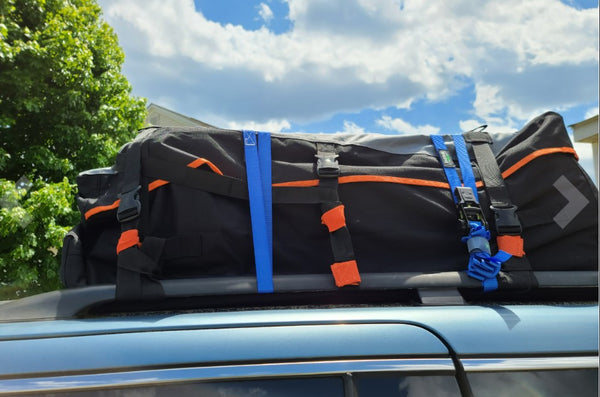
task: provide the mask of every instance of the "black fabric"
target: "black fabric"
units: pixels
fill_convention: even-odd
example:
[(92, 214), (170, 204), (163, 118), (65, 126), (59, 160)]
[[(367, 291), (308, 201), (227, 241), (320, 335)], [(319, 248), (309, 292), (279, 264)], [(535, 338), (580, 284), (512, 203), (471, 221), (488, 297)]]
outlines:
[[(151, 163), (147, 164), (144, 169), (145, 176), (152, 179), (160, 179), (215, 194), (244, 200), (248, 200), (248, 189), (245, 181), (225, 176), (219, 175), (205, 169), (201, 169), (177, 166), (170, 162), (158, 159), (154, 159)], [(272, 199), (274, 203), (301, 204), (315, 204), (327, 201), (335, 201), (337, 197), (335, 190), (325, 189), (321, 186), (308, 188), (300, 187), (274, 187)]]
[(60, 278), (63, 285), (82, 286), (86, 285), (86, 274), (85, 263), (83, 255), (83, 249), (81, 240), (79, 236), (81, 233), (81, 225), (77, 225), (63, 238), (63, 247), (61, 255), (61, 263), (66, 264), (60, 267)]
[[(272, 172), (274, 185), (302, 181), (302, 187), (273, 187), (273, 244), (274, 274), (330, 274), (330, 265), (335, 262), (330, 240), (332, 236), (321, 222), (323, 203), (343, 202), (347, 231), (351, 237), (353, 251), (361, 273), (413, 272), (430, 273), (466, 270), (468, 255), (457, 221), (456, 209), (448, 188), (444, 188), (445, 176), (431, 146), (408, 153), (395, 154), (369, 147), (366, 137), (360, 145), (337, 143), (335, 134), (325, 137), (336, 152), (340, 170), (337, 190), (321, 186), (316, 167), (317, 142), (291, 133), (272, 136)], [(146, 275), (135, 269), (143, 281), (135, 289), (144, 293), (155, 288), (155, 280), (210, 276), (251, 276), (255, 274), (248, 196), (238, 192), (246, 186), (242, 132), (197, 127), (193, 128), (160, 128), (146, 131), (135, 140), (141, 142), (140, 202), (142, 210), (138, 225), (142, 247), (123, 251), (141, 252), (157, 262)], [(563, 151), (535, 158), (503, 180), (523, 226), (524, 248), (533, 270), (569, 271), (574, 270), (598, 270), (597, 189), (579, 166), (573, 154)], [(119, 153), (114, 168), (83, 172), (78, 178), (79, 193), (76, 200), (83, 218), (77, 230), (78, 242), (69, 236), (63, 256), (64, 281), (67, 287), (115, 282), (117, 278), (116, 246), (121, 232), (114, 204), (122, 191), (129, 155), (125, 149)], [(520, 132), (491, 143), (500, 172), (504, 172), (540, 149), (573, 148), (561, 117), (554, 113), (545, 113), (529, 123)], [(564, 177), (583, 195), (588, 204), (566, 225), (561, 226), (553, 219), (569, 202), (553, 184)], [(508, 262), (503, 269), (501, 288), (528, 283), (523, 264)], [(488, 220), (492, 220), (491, 199), (484, 187), (478, 190), (482, 208)], [(206, 164), (194, 170), (186, 165), (198, 158), (210, 160), (224, 175), (215, 174)], [(351, 177), (362, 175), (394, 178), (395, 182), (362, 182)], [(160, 255), (149, 249), (151, 238), (164, 241)], [(149, 191), (147, 187), (158, 179), (171, 182)], [(397, 136), (398, 147), (408, 138)], [(430, 181), (434, 186), (423, 186), (420, 181)], [(476, 178), (481, 181), (480, 172), (475, 171)], [(132, 265), (121, 263), (124, 270)], [(492, 251), (497, 249), (492, 238)]]
[[(483, 131), (472, 131), (464, 134), (465, 141), (471, 143), (474, 156), (491, 206), (493, 216), (490, 217), (492, 229), (498, 235), (520, 235), (522, 231), (522, 225), (517, 214), (518, 208), (514, 206), (490, 145), (494, 143), (489, 134)], [(513, 272), (513, 276), (507, 275), (498, 278), (506, 285), (522, 286), (526, 284), (531, 288), (537, 286), (537, 282), (532, 274), (532, 267), (527, 256), (520, 257), (514, 256), (503, 264), (502, 268), (506, 271)]]
[(485, 185), (485, 188), (492, 206), (503, 208), (504, 207), (510, 207), (512, 203), (499, 168), (494, 155), (490, 147), (491, 139), (485, 132), (470, 132), (465, 135), (465, 141), (472, 143), (473, 152), (478, 165), (481, 177)]
[(522, 232), (522, 226), (517, 214), (518, 207), (514, 206), (511, 199), (500, 170), (490, 146), (493, 143), (488, 134), (482, 131), (470, 132), (465, 134), (465, 140), (472, 143), (472, 148), (479, 170), (482, 179), (494, 214), (492, 220), (498, 235), (520, 235)]
[[(163, 250), (165, 240), (149, 236), (143, 240), (142, 249), (136, 245), (123, 250), (117, 254), (117, 270), (116, 299), (137, 299), (143, 297), (145, 293), (153, 297), (162, 295), (162, 288), (159, 283), (154, 280), (153, 276), (160, 271), (159, 260)], [(141, 199), (142, 161), (142, 141), (140, 137), (124, 147), (123, 151), (126, 155), (124, 163), (125, 167), (122, 172), (123, 178), (119, 196), (120, 202), (117, 211), (117, 219), (121, 226), (121, 233), (132, 230), (137, 230), (139, 235), (141, 215), (149, 216), (147, 210), (142, 211)], [(148, 225), (149, 219), (145, 218), (142, 225)]]

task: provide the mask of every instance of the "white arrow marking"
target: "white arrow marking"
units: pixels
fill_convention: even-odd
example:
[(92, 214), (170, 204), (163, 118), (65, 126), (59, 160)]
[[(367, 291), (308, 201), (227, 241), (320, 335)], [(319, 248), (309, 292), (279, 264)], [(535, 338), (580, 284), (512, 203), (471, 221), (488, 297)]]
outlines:
[(586, 207), (589, 201), (564, 175), (557, 179), (553, 185), (568, 201), (567, 205), (552, 219), (563, 229)]

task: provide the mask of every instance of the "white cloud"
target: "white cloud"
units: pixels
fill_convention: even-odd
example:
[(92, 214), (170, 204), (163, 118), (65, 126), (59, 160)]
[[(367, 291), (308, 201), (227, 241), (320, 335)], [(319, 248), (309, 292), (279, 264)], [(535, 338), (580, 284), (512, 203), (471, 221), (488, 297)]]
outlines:
[(484, 84), (479, 84), (475, 86), (476, 93), (476, 97), (473, 105), (476, 116), (477, 115), (485, 118), (491, 115), (502, 111), (505, 106), (504, 103), (498, 95), (501, 87)]
[(274, 15), (271, 9), (268, 5), (264, 3), (260, 3), (258, 7), (258, 12), (261, 19), (267, 24), (271, 23), (270, 22), (274, 17)]
[[(125, 70), (137, 93), (153, 100), (159, 96), (179, 98), (175, 110), (193, 115), (214, 114), (225, 119), (267, 121), (272, 119), (296, 122), (327, 118), (333, 113), (411, 105), (417, 99), (435, 101), (450, 97), (459, 89), (472, 84), (476, 87), (475, 112), (476, 117), (520, 119), (549, 108), (568, 107), (597, 100), (598, 30), (598, 9), (577, 10), (556, 0), (424, 2), (419, 0), (288, 0), (292, 29), (284, 34), (275, 34), (264, 27), (253, 31), (237, 26), (212, 22), (195, 10), (193, 0), (132, 0), (128, 1), (104, 0), (102, 4), (106, 19), (116, 30), (127, 55)], [(260, 3), (259, 14), (267, 24), (274, 15), (266, 3)]]
[(407, 122), (399, 118), (392, 118), (389, 116), (384, 115), (381, 119), (378, 119), (376, 123), (386, 129), (395, 131), (402, 134), (426, 134), (426, 135), (439, 133), (440, 129), (436, 127), (432, 126), (428, 124), (426, 125), (414, 126)]
[(494, 118), (486, 121), (482, 121), (473, 119), (465, 120), (461, 120), (459, 123), (459, 127), (462, 132), (470, 131), (483, 125), (487, 125), (485, 130), (489, 132), (508, 132), (512, 133), (517, 131), (521, 127), (512, 122), (506, 123), (501, 119)]
[(343, 127), (344, 125), (344, 127), (343, 131), (339, 131), (336, 133), (344, 133), (361, 134), (365, 133), (365, 129), (355, 123), (350, 121), (344, 120)]
[(599, 109), (598, 107), (594, 107), (587, 110), (584, 117), (586, 119), (590, 118), (599, 114)]

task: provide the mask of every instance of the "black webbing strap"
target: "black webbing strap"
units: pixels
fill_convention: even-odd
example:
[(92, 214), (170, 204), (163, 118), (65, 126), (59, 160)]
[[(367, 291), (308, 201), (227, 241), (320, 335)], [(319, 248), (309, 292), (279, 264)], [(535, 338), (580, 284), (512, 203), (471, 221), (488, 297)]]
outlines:
[(117, 255), (116, 299), (135, 299), (147, 296), (157, 296), (164, 295), (160, 284), (152, 279), (152, 275), (158, 271), (158, 259), (163, 246), (159, 243), (158, 245), (144, 242), (144, 248), (140, 250), (139, 228), (142, 203), (140, 199), (141, 181), (141, 140), (135, 140), (126, 147), (121, 155), (125, 155), (121, 192), (119, 196), (120, 203), (117, 212), (117, 219), (121, 225), (121, 235), (117, 247)]
[[(179, 165), (175, 165), (171, 162), (153, 158), (144, 168), (144, 174), (152, 179), (160, 179), (192, 188), (220, 195), (239, 199), (248, 200), (248, 190), (246, 182), (232, 177), (217, 174), (206, 170)], [(272, 196), (273, 203), (299, 204), (317, 204), (325, 202), (338, 200), (337, 189), (329, 189), (320, 187), (273, 187)]]
[[(344, 225), (336, 229), (332, 226), (329, 236), (335, 263), (344, 262), (355, 260), (351, 237), (347, 227), (344, 223)], [(339, 202), (329, 202), (321, 204), (322, 214), (333, 213), (329, 211), (337, 211), (343, 215), (343, 203)], [(330, 225), (322, 217), (322, 223), (326, 225), (329, 229)]]
[(332, 200), (326, 199), (321, 202), (321, 208), (322, 214), (321, 221), (328, 228), (334, 263), (331, 267), (336, 286), (341, 287), (348, 285), (358, 285), (360, 282), (360, 277), (354, 254), (351, 237), (345, 221), (344, 207), (339, 198), (338, 187), (338, 179), (340, 175), (340, 170), (334, 145), (322, 143), (317, 143), (317, 157), (316, 172), (319, 178), (319, 187), (325, 191), (331, 192), (326, 196), (331, 196)]
[(473, 131), (465, 134), (465, 141), (472, 144), (473, 152), (481, 173), (481, 177), (485, 185), (485, 188), (491, 204), (491, 208), (494, 213), (496, 231), (498, 235), (519, 235), (522, 231), (522, 227), (516, 212), (518, 208), (512, 204), (511, 199), (495, 157), (490, 147), (493, 141), (487, 132), (480, 131)]
[(489, 134), (483, 131), (471, 131), (464, 134), (465, 141), (471, 143), (472, 149), (481, 174), (494, 216), (494, 221), (498, 244), (500, 249), (508, 250), (500, 244), (502, 239), (520, 241), (520, 247), (521, 255), (517, 255), (516, 252), (510, 252), (513, 256), (503, 264), (502, 271), (512, 272), (512, 278), (506, 275), (499, 278), (501, 288), (504, 280), (506, 284), (527, 285), (532, 288), (538, 284), (533, 274), (532, 267), (522, 249), (522, 240), (520, 236), (522, 232), (522, 226), (517, 214), (518, 207), (513, 204), (503, 178), (496, 159), (490, 147), (493, 141)]
[(194, 168), (188, 167), (182, 164), (176, 164), (157, 158), (151, 158), (153, 159), (144, 165), (144, 175), (152, 179), (160, 179), (174, 183), (220, 195), (248, 200), (248, 191), (247, 184), (242, 180), (219, 174), (199, 168)]

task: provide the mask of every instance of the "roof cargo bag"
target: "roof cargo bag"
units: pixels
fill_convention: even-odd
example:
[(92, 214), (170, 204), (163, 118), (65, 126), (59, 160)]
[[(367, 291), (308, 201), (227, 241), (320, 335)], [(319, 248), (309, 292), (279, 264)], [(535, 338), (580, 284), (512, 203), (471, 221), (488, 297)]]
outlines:
[(83, 220), (65, 237), (61, 276), (66, 288), (98, 284), (116, 284), (118, 299), (161, 295), (164, 280), (249, 277), (256, 281), (257, 292), (278, 292), (278, 281), (317, 275), (334, 289), (352, 285), (368, 286), (367, 280), (378, 275), (432, 275), (458, 272), (485, 290), (536, 287), (538, 271), (562, 275), (580, 271), (598, 271), (597, 189), (580, 166), (560, 115), (548, 112), (531, 121), (516, 134), (503, 134), (476, 130), (457, 135), (425, 136), (265, 133), (204, 128), (154, 127), (141, 130), (136, 139), (122, 148), (113, 167), (88, 171), (79, 174), (77, 203)]

